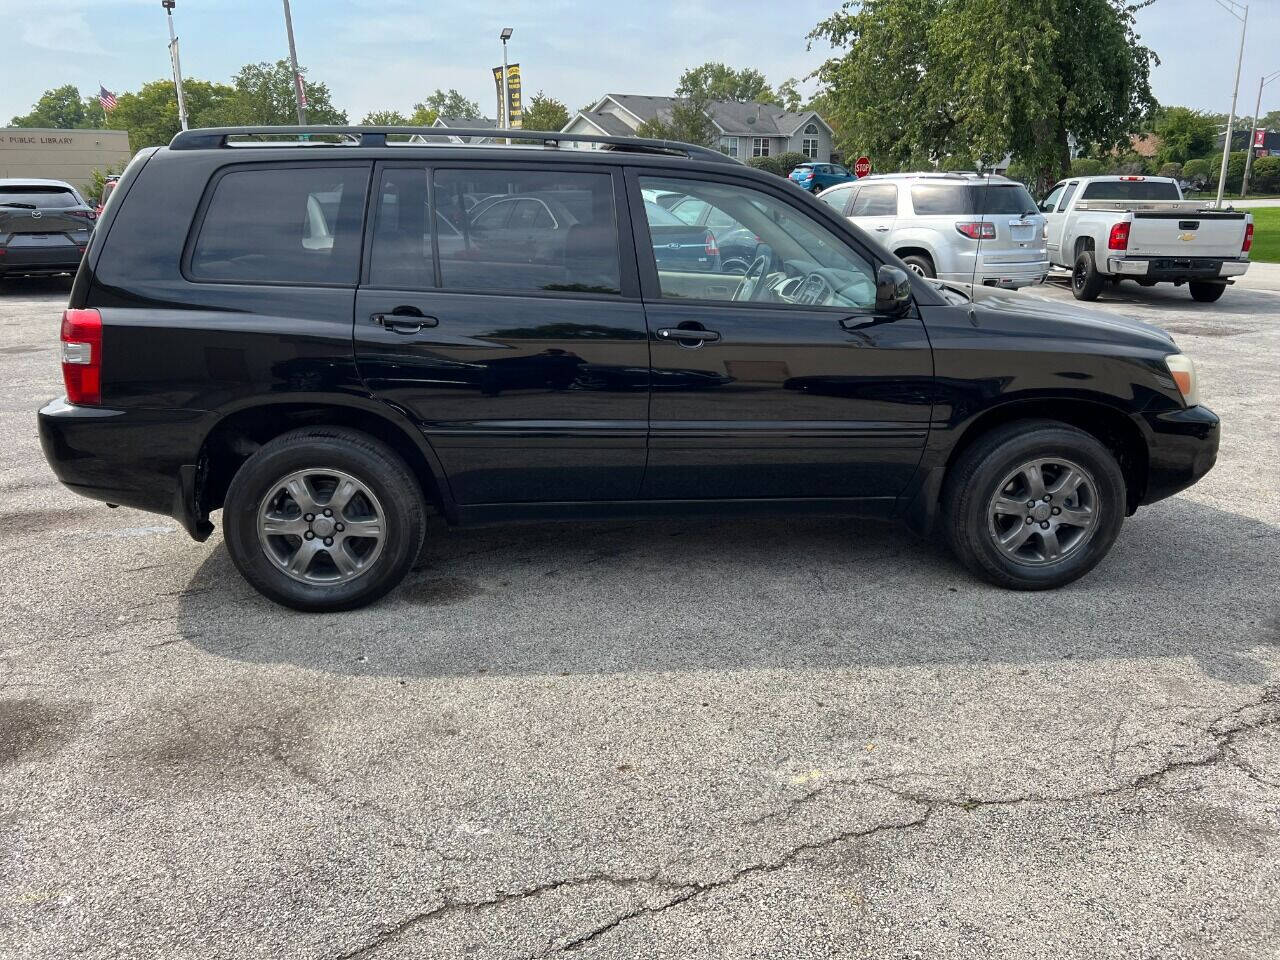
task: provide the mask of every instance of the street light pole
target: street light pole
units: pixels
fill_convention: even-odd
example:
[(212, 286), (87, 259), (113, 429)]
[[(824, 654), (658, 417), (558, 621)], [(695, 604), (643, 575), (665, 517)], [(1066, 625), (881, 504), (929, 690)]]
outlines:
[(1241, 199), (1246, 198), (1248, 189), (1254, 149), (1253, 139), (1254, 131), (1258, 128), (1261, 102), (1263, 90), (1265, 85), (1280, 77), (1280, 69), (1271, 74), (1260, 78), (1257, 100), (1253, 117), (1253, 126), (1251, 130), (1242, 183)]
[(185, 131), (188, 127), (188, 119), (185, 102), (183, 87), (177, 36), (174, 28), (172, 12), (176, 4), (176, 0), (161, 0), (166, 16), (170, 38), (169, 47), (174, 78), (178, 110), (181, 129)]
[[(1240, 20), (1242, 24), (1232, 103), (1224, 139), (1224, 149), (1215, 206), (1221, 208), (1224, 194), (1234, 129), (1235, 111), (1237, 100), (1245, 37), (1247, 26), (1248, 6), (1233, 0), (1214, 0), (1224, 9), (1233, 16)], [(1237, 12), (1242, 9), (1244, 14)]]
[[(510, 128), (510, 120), (509, 116), (510, 106), (507, 47), (507, 43), (513, 32), (512, 28), (506, 27), (501, 31), (500, 38), (502, 42), (503, 54), (503, 102), (501, 106), (501, 115), (499, 119), (503, 127)], [(506, 145), (511, 145), (511, 139), (509, 135), (506, 139)]]
[(306, 125), (306, 109), (301, 77), (299, 72), (292, 25), (289, 0), (283, 0), (284, 12), (293, 82), (295, 89), (298, 121), (300, 125)]

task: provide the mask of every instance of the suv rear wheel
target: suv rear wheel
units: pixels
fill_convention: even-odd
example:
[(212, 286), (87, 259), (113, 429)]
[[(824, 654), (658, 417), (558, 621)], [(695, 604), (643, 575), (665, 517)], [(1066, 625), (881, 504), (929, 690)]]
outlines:
[(357, 608), (383, 596), (401, 581), (419, 553), (425, 533), (425, 506), (418, 482), (398, 455), (384, 444), (360, 432), (343, 428), (315, 427), (291, 431), (263, 445), (238, 470), (228, 490), (223, 511), (224, 536), (233, 562), (252, 587), (276, 602), (304, 611), (329, 611)]
[(930, 257), (924, 254), (911, 254), (902, 257), (903, 262), (915, 273), (926, 278), (936, 278), (936, 267)]
[(971, 572), (997, 585), (1015, 589), (1037, 590), (1059, 587), (1084, 575), (1106, 556), (1120, 529), (1125, 512), (1126, 490), (1123, 475), (1113, 454), (1092, 435), (1056, 421), (1023, 421), (996, 428), (965, 451), (949, 473), (943, 495), (945, 530), (952, 551)]

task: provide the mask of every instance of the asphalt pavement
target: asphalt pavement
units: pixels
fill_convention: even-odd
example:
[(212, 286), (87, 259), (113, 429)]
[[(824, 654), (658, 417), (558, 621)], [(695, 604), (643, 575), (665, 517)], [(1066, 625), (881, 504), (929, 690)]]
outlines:
[[(454, 531), (436, 523), (425, 559), (401, 590), (367, 610), (323, 617), (292, 613), (264, 601), (237, 577), (218, 535), (196, 545), (170, 519), (79, 499), (58, 486), (40, 455), (33, 411), (60, 388), (57, 338), (64, 283), (0, 282), (0, 849), (0, 958), (536, 958), (568, 953), (605, 958), (1280, 957), (1280, 481), (1280, 268), (1255, 271), (1215, 305), (1195, 304), (1183, 289), (1109, 288), (1097, 308), (1164, 325), (1201, 366), (1203, 399), (1225, 420), (1220, 462), (1202, 484), (1129, 518), (1110, 557), (1086, 579), (1056, 593), (1009, 593), (972, 580), (943, 550), (891, 524), (841, 520), (664, 520), (533, 525)], [(1071, 299), (1053, 285), (1024, 295)]]

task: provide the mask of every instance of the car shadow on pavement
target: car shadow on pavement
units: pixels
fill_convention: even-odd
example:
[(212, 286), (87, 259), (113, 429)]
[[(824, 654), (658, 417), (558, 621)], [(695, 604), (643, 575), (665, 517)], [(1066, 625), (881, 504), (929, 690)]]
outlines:
[(330, 615), (298, 614), (262, 599), (239, 578), (222, 545), (213, 551), (179, 598), (178, 628), (184, 640), (213, 656), (348, 675), (442, 677), (677, 671), (845, 669), (990, 663), (1043, 664), (1070, 659), (1193, 657), (1207, 674), (1236, 683), (1260, 683), (1268, 675), (1262, 648), (1280, 645), (1276, 527), (1177, 497), (1130, 517), (1111, 555), (1090, 576), (1057, 592), (1022, 593), (1002, 590), (973, 579), (938, 544), (914, 538), (896, 524), (839, 519), (672, 520), (511, 526), (456, 531), (437, 523), (419, 566), (397, 591), (366, 609)]
[(1259, 309), (1267, 310), (1274, 309), (1277, 295), (1234, 285), (1229, 287), (1218, 302), (1203, 303), (1193, 300), (1186, 285), (1178, 287), (1168, 284), (1143, 287), (1130, 280), (1117, 285), (1106, 284), (1096, 302), (1078, 302), (1071, 296), (1068, 278), (1052, 278), (1042, 287), (1025, 288), (1030, 294), (1055, 301), (1072, 303), (1079, 307), (1097, 309), (1108, 306), (1134, 309), (1133, 317), (1142, 320), (1151, 319), (1141, 315), (1141, 311), (1189, 314), (1209, 320), (1226, 317), (1249, 321), (1257, 327), (1264, 321), (1258, 315)]

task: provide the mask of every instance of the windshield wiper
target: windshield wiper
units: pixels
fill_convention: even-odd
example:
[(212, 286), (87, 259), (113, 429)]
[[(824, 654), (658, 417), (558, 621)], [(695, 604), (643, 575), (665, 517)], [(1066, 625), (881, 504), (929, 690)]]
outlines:
[(0, 207), (11, 207), (29, 209), (36, 209), (37, 205), (23, 202), (0, 202)]

